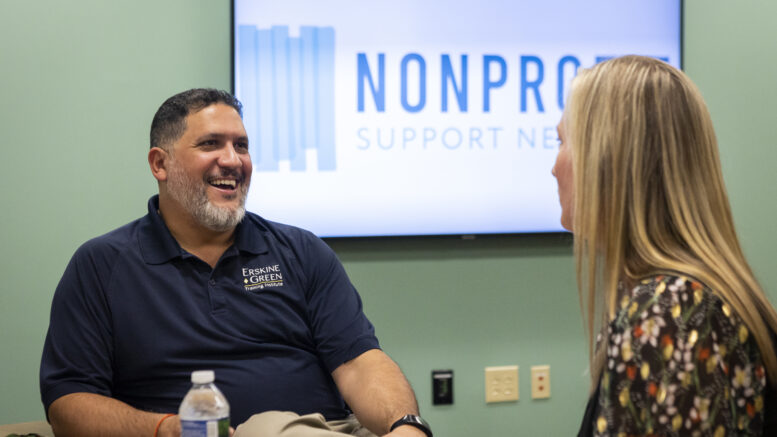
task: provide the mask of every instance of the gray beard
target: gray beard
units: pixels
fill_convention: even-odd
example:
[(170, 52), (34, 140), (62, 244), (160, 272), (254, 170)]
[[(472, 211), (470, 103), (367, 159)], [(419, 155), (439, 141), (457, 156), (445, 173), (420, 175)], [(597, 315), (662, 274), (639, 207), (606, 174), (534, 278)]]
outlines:
[(211, 230), (219, 232), (227, 231), (237, 226), (245, 216), (245, 203), (248, 187), (241, 184), (240, 188), (236, 195), (240, 196), (239, 206), (235, 209), (217, 207), (210, 202), (207, 195), (207, 189), (205, 182), (191, 179), (177, 162), (173, 159), (168, 167), (167, 189), (170, 196), (183, 206), (194, 218), (198, 223)]

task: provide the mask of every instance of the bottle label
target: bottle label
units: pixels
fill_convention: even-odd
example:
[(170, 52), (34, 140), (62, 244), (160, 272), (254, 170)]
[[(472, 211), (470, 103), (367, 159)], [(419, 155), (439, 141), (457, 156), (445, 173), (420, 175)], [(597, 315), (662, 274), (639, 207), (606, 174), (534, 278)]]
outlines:
[(182, 432), (182, 437), (229, 437), (229, 417), (210, 420), (181, 420)]

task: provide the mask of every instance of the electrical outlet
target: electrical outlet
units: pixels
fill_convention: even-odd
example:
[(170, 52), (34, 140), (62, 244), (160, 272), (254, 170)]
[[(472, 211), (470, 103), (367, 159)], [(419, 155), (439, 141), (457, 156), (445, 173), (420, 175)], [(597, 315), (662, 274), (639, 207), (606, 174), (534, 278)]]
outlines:
[(485, 367), (485, 391), (487, 403), (502, 402), (518, 401), (519, 397), (518, 372), (518, 365), (507, 366)]
[(531, 366), (531, 381), (532, 399), (542, 399), (550, 397), (550, 370), (549, 365)]

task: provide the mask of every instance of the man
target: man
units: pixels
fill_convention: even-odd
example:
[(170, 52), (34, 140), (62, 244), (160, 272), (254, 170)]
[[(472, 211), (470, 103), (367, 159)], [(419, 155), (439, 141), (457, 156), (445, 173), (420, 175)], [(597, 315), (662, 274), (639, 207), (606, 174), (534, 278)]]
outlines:
[(70, 262), (55, 293), (41, 367), (41, 394), (48, 416), (56, 435), (180, 436), (180, 422), (174, 414), (190, 385), (189, 374), (196, 369), (215, 369), (217, 383), (230, 402), (232, 423), (239, 424), (235, 436), (282, 435), (282, 429), (310, 436), (370, 435), (362, 426), (377, 435), (420, 437), (432, 434), (418, 415), (413, 392), (396, 364), (380, 350), (372, 326), (362, 312), (361, 301), (331, 249), (306, 230), (267, 221), (243, 209), (253, 170), (239, 102), (226, 92), (196, 88), (171, 97), (159, 108), (152, 123), (148, 161), (160, 193), (150, 199), (148, 215), (81, 246)]

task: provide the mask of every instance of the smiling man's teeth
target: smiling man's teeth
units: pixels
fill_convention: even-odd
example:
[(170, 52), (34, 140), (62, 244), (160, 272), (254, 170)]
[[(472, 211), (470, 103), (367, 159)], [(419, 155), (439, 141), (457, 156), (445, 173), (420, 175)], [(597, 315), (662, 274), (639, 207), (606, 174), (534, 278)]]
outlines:
[(236, 182), (233, 180), (228, 180), (224, 179), (226, 180), (214, 180), (210, 183), (213, 185), (222, 185), (229, 186), (234, 188), (236, 186)]

